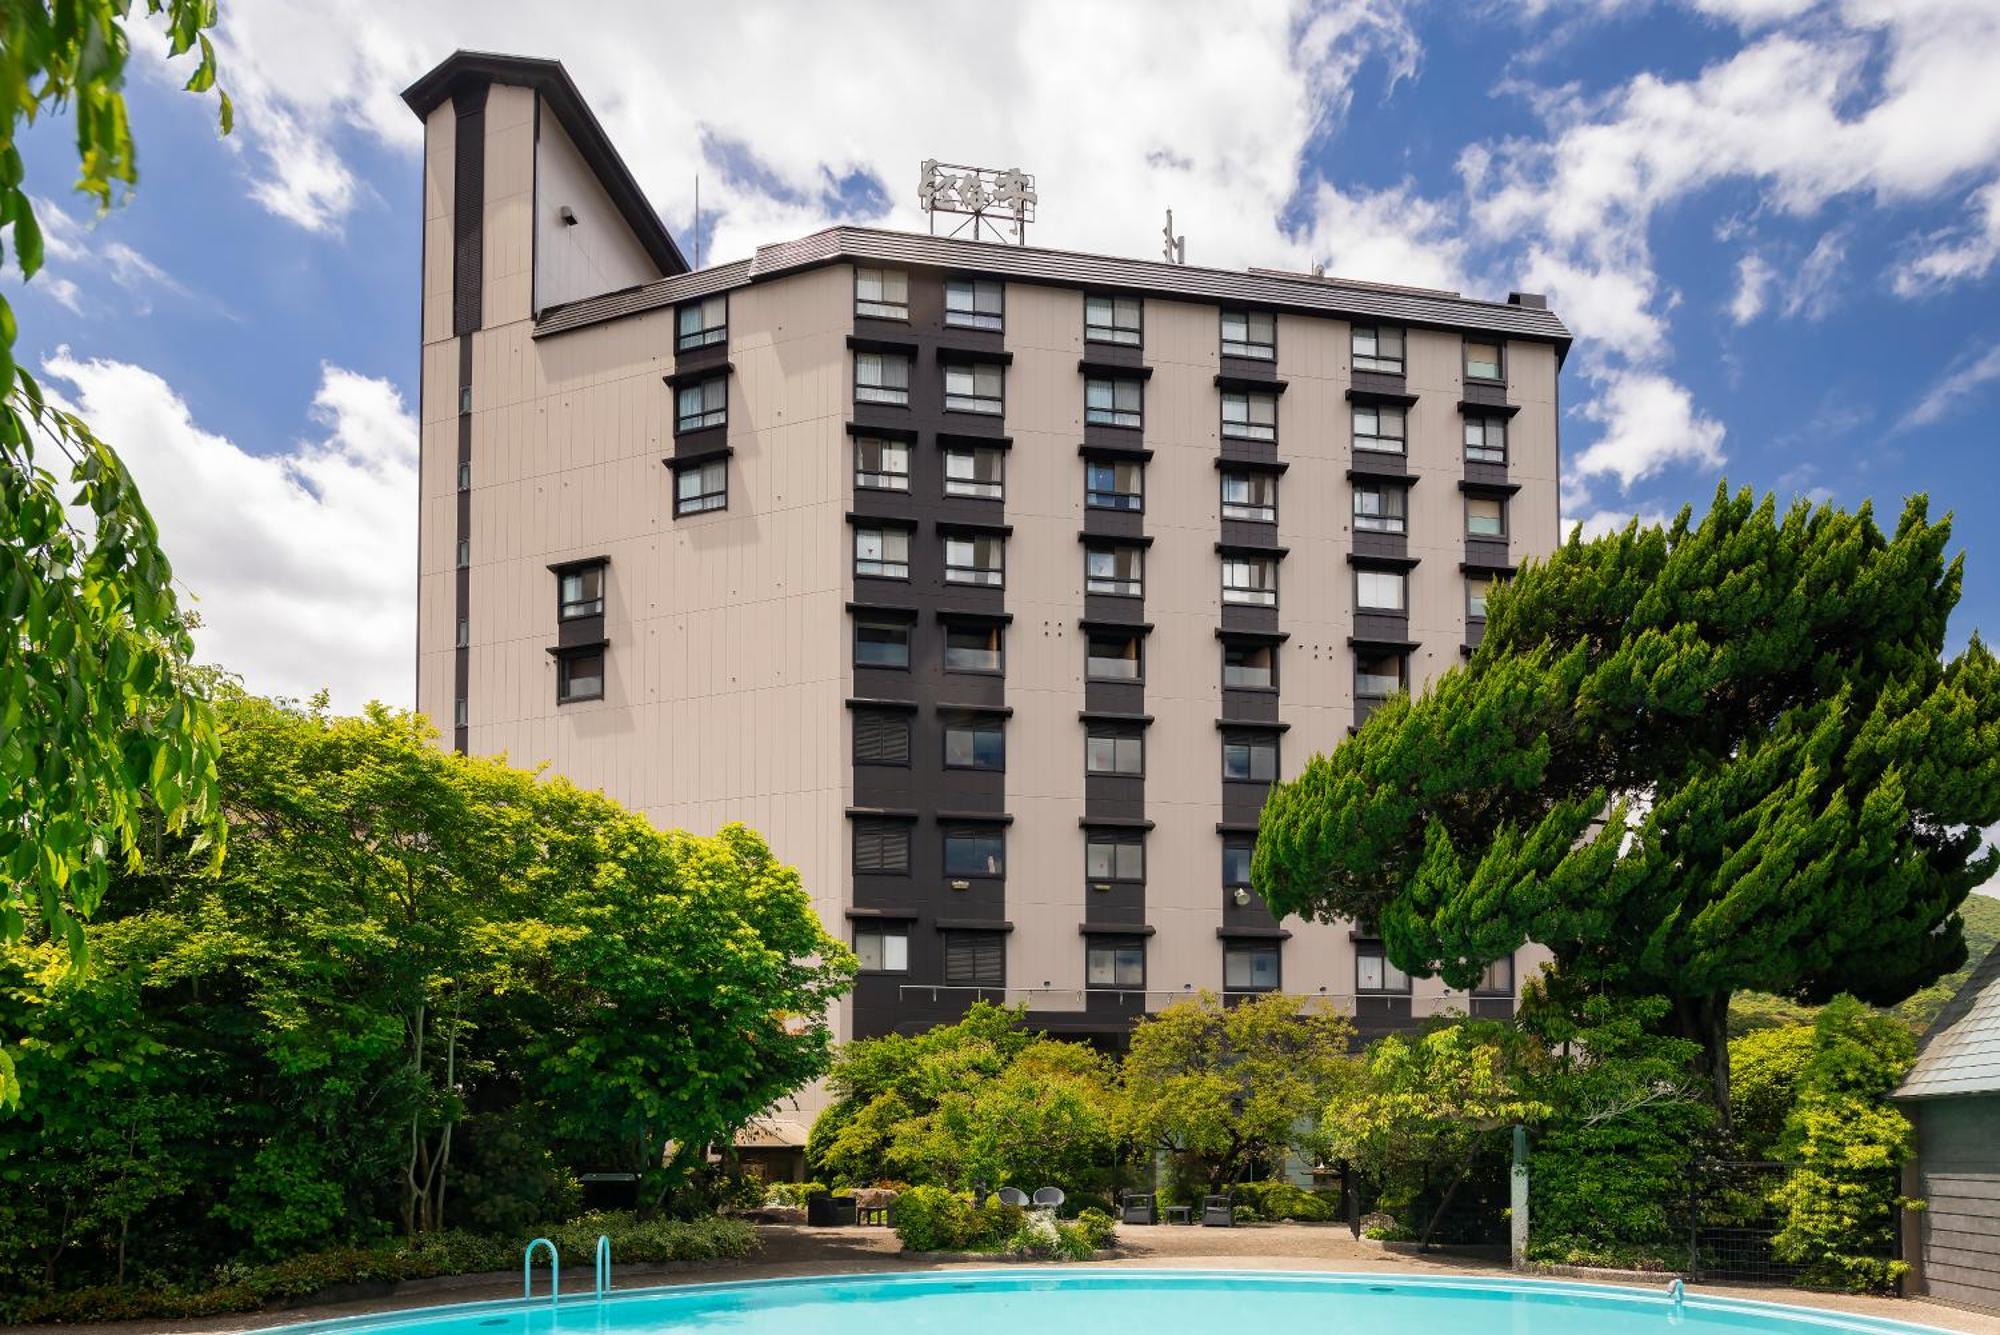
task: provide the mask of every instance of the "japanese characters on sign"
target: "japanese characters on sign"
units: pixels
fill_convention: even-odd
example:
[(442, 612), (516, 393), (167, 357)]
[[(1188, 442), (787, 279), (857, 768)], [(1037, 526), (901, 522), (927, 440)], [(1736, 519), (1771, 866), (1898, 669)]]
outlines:
[(941, 163), (932, 158), (922, 164), (919, 187), (920, 206), (928, 213), (946, 212), (971, 215), (978, 222), (996, 223), (996, 214), (1013, 223), (1016, 236), (1024, 236), (1024, 225), (1034, 220), (1037, 198), (1034, 176), (1017, 168), (991, 169)]

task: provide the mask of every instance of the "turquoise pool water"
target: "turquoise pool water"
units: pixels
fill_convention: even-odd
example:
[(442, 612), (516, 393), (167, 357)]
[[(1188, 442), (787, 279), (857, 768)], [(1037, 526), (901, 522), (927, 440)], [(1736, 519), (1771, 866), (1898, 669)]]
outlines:
[(843, 1276), (621, 1291), (598, 1303), (587, 1291), (549, 1300), (469, 1304), (287, 1327), (293, 1335), (337, 1330), (375, 1335), (898, 1335), (1431, 1335), (1825, 1335), (1829, 1332), (1905, 1335), (1937, 1328), (1779, 1304), (1708, 1297), (1694, 1290), (1677, 1310), (1663, 1287), (1650, 1289), (1497, 1278), (1409, 1278), (1400, 1275), (1024, 1268), (878, 1276)]

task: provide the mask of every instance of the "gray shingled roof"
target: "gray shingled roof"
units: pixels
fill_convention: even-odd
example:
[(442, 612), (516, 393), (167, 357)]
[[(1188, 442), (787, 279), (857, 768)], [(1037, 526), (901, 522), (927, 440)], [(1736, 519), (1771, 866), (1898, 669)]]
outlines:
[(920, 265), (1006, 278), (1234, 302), (1400, 324), (1470, 330), (1551, 342), (1566, 353), (1572, 335), (1553, 312), (1532, 306), (1472, 300), (1443, 293), (1346, 283), (1338, 279), (1281, 276), (1267, 271), (1238, 272), (840, 225), (793, 241), (759, 247), (754, 258), (572, 303), (544, 312), (535, 334), (541, 337), (674, 304), (757, 281), (846, 259)]
[(1916, 1062), (1894, 1097), (1908, 1099), (2000, 1093), (2000, 947), (1993, 948), (1947, 1005), (1926, 1034)]

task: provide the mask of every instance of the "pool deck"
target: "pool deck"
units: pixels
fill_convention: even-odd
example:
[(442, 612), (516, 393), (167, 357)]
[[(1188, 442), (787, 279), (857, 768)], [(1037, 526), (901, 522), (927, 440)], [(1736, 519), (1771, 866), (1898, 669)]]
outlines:
[[(1343, 1225), (1264, 1224), (1228, 1229), (1192, 1227), (1121, 1227), (1117, 1258), (1096, 1264), (1117, 1267), (1376, 1272), (1418, 1275), (1505, 1273), (1505, 1267), (1463, 1257), (1406, 1255), (1351, 1237)], [(996, 1261), (918, 1262), (901, 1257), (895, 1235), (881, 1228), (814, 1229), (793, 1225), (760, 1226), (763, 1248), (756, 1258), (743, 1262), (698, 1266), (621, 1266), (615, 1271), (618, 1288), (833, 1274), (992, 1267)], [(65, 1335), (221, 1335), (327, 1318), (357, 1316), (424, 1306), (518, 1297), (518, 1275), (462, 1277), (405, 1283), (392, 1295), (351, 1302), (189, 1320), (120, 1322), (16, 1328)], [(1857, 1313), (1979, 1335), (2000, 1335), (2000, 1317), (1923, 1301), (1813, 1293), (1780, 1287), (1739, 1287), (1705, 1284), (1690, 1286), (1690, 1294), (1711, 1293)], [(564, 1267), (564, 1290), (588, 1293), (590, 1270)]]

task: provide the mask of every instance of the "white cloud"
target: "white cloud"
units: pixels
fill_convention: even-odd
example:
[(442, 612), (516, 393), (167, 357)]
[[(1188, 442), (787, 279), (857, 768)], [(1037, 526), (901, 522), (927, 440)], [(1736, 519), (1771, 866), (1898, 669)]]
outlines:
[(1765, 307), (1768, 291), (1776, 275), (1769, 263), (1760, 254), (1750, 253), (1739, 259), (1737, 269), (1737, 288), (1729, 308), (1732, 319), (1737, 325), (1744, 325), (1755, 319)]
[(1422, 197), (1407, 183), (1377, 192), (1348, 193), (1322, 182), (1310, 196), (1312, 220), (1304, 236), (1308, 253), (1334, 276), (1465, 291), (1472, 283), (1467, 271), (1467, 246), (1456, 211)]
[(1820, 319), (1830, 311), (1837, 298), (1839, 280), (1842, 276), (1847, 250), (1844, 231), (1837, 229), (1823, 235), (1802, 263), (1785, 291), (1782, 312), (1788, 318)]
[(1588, 540), (1621, 531), (1635, 519), (1644, 527), (1664, 526), (1671, 521), (1672, 516), (1662, 511), (1656, 509), (1640, 511), (1620, 510), (1597, 510), (1573, 522), (1581, 525), (1583, 537)]
[[(107, 277), (129, 295), (121, 310), (141, 316), (150, 313), (153, 293), (185, 298), (193, 295), (185, 286), (143, 254), (121, 240), (99, 237), (97, 220), (85, 223), (53, 200), (38, 197), (33, 200), (36, 218), (43, 235), (45, 261), (34, 282), (40, 290), (74, 313), (85, 314), (85, 297), (81, 286), (71, 274)], [(19, 279), (19, 269), (9, 260), (6, 275)]]
[(202, 657), (242, 676), (252, 691), (301, 696), (327, 686), (337, 707), (352, 711), (371, 698), (408, 705), (413, 689), (417, 430), (414, 418), (390, 383), (326, 365), (310, 411), (317, 432), (275, 453), (254, 453), (196, 423), (188, 405), (164, 379), (142, 367), (110, 360), (80, 358), (61, 348), (42, 369), (127, 462), (160, 527), (164, 547), (203, 622), (196, 636)]
[(1624, 489), (1655, 475), (1671, 465), (1686, 464), (1712, 470), (1720, 468), (1725, 459), (1720, 447), (1726, 430), (1721, 423), (1698, 413), (1689, 390), (1662, 374), (1615, 369), (1595, 376), (1599, 393), (1580, 407), (1583, 417), (1602, 426), (1602, 436), (1576, 456), (1571, 466), (1579, 479), (1600, 475), (1615, 475)]
[(2000, 259), (2000, 178), (1978, 190), (1971, 198), (1973, 220), (1961, 226), (1933, 232), (1911, 244), (1912, 253), (1893, 270), (1891, 283), (1901, 296), (1922, 296), (1962, 282), (1983, 278)]
[(1980, 354), (1962, 356), (1954, 364), (1900, 420), (1898, 429), (1908, 429), (1933, 424), (1945, 418), (1987, 384), (2000, 379), (2000, 343), (1995, 343)]

